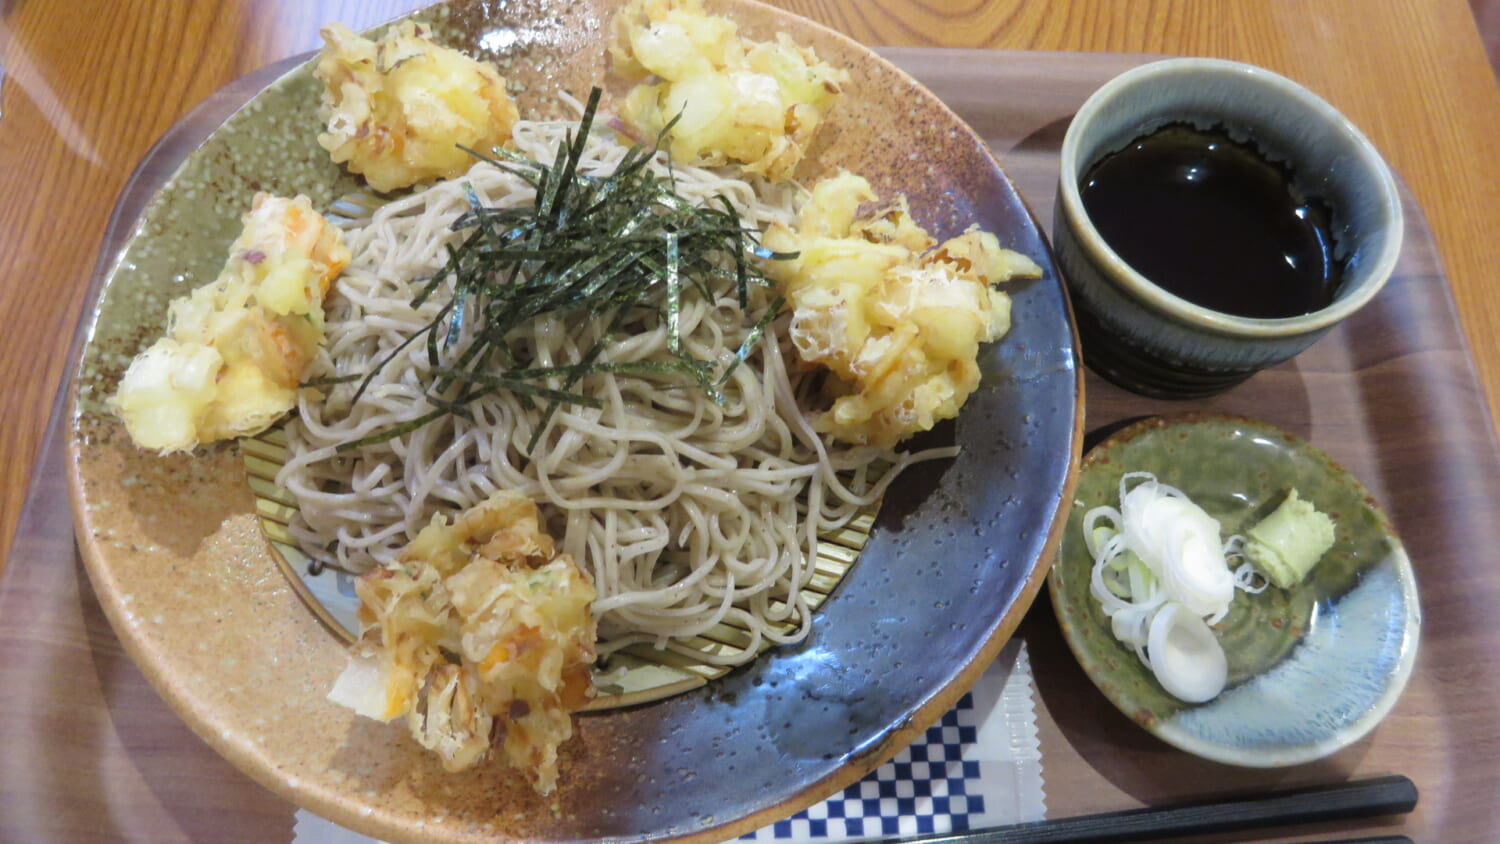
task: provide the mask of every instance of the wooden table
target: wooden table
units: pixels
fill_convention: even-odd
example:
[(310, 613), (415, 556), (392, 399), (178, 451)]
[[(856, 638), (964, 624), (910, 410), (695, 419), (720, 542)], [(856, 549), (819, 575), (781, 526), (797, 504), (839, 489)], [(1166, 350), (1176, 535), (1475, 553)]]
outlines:
[[(176, 119), (221, 85), (267, 63), (315, 47), (317, 25), (330, 19), (364, 27), (420, 4), (415, 0), (191, 0), (168, 4), (134, 0), (59, 4), (0, 2), (0, 61), (6, 72), (0, 133), (0, 309), (0, 369), (8, 379), (0, 397), (0, 550), (10, 547), (54, 395), (66, 367), (66, 350), (110, 209), (135, 163)], [(1212, 55), (1248, 61), (1285, 73), (1323, 95), (1362, 127), (1405, 179), (1434, 230), (1492, 411), (1500, 405), (1500, 345), (1489, 341), (1500, 328), (1500, 240), (1490, 228), (1500, 216), (1500, 95), (1464, 0), (1268, 0), (1219, 4), (1185, 0), (1032, 0), (955, 4), (889, 0), (784, 0), (778, 3), (870, 44)], [(69, 644), (91, 655), (95, 671), (22, 696), (51, 710), (56, 729), (0, 754), (0, 795), (45, 794), (49, 805), (0, 820), (0, 828), (28, 840), (130, 839), (287, 840), (292, 808), (221, 762), (164, 707), (122, 655), (80, 572), (60, 572), (34, 589), (75, 589), (84, 638)], [(1042, 721), (1052, 815), (1130, 807), (1145, 795), (1165, 794), (1157, 783), (1133, 788), (1122, 779), (1151, 771), (1111, 766), (1098, 744), (1077, 744), (1045, 710)], [(1454, 793), (1423, 796), (1440, 808), (1442, 840), (1481, 840), (1495, 835), (1500, 724), (1460, 721), (1470, 746)], [(94, 747), (109, 748), (110, 765), (76, 772), (45, 767), (45, 782), (35, 782), (27, 761), (60, 749), (84, 756)], [(1500, 630), (1474, 629), (1465, 644), (1491, 677), (1500, 647)], [(1500, 595), (1500, 567), (1462, 591), (1456, 600), (1490, 600)], [(24, 626), (25, 617), (0, 618), (0, 630)]]

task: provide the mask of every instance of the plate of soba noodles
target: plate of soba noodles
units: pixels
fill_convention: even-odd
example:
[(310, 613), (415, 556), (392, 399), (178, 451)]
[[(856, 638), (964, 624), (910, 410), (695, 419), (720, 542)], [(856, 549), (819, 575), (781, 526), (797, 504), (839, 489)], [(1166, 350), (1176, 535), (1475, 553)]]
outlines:
[(128, 651), (172, 708), (221, 755), (277, 793), (340, 824), (388, 840), (725, 840), (824, 799), (887, 760), (955, 704), (1010, 636), (1044, 579), (1078, 468), (1082, 403), (1073, 321), (1046, 243), (1026, 205), (981, 139), (928, 91), (865, 47), (808, 21), (749, 1), (601, 0), (564, 4), (451, 0), (363, 34), (328, 21), (319, 50), (258, 91), (181, 162), (140, 214), (93, 302), (70, 396), (72, 489), (79, 546), (100, 601)]

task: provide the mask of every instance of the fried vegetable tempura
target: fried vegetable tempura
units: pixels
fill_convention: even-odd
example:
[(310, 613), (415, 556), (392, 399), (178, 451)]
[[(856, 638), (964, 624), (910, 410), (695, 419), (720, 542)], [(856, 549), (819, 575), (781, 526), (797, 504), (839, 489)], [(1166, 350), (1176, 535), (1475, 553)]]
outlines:
[(306, 196), (287, 199), (258, 193), (217, 280), (169, 303), (168, 333), (133, 360), (110, 404), (138, 446), (166, 453), (191, 450), (202, 442), (258, 434), (292, 408), (298, 384), (323, 339), (323, 299), (329, 286), (351, 259), (340, 232), (314, 210)]
[(803, 362), (828, 367), (837, 377), (837, 399), (815, 421), (815, 428), (845, 442), (888, 447), (957, 413), (979, 382), (978, 344), (1000, 338), (1010, 327), (1010, 297), (989, 286), (1012, 278), (1040, 276), (1041, 269), (1027, 257), (1000, 247), (994, 235), (974, 228), (934, 248), (935, 240), (912, 219), (903, 196), (870, 215), (859, 215), (861, 204), (877, 202), (877, 196), (864, 178), (846, 172), (817, 184), (800, 212), (797, 230), (774, 223), (762, 238), (762, 245), (775, 251), (801, 253), (795, 260), (766, 262), (766, 274), (777, 280), (792, 306), (791, 337)]
[(741, 39), (733, 21), (704, 13), (700, 0), (632, 0), (614, 17), (611, 50), (614, 71), (629, 81), (641, 81), (626, 95), (619, 117), (643, 139), (654, 139), (675, 116), (668, 149), (675, 161), (709, 166), (736, 163), (775, 182), (789, 179), (849, 78), (848, 72), (821, 62), (811, 49), (799, 47), (782, 33), (774, 43)]
[(450, 526), (439, 515), (401, 554), (396, 563), (362, 575), (356, 583), (364, 632), (329, 698), (366, 716), (383, 722), (404, 714), (413, 737), (423, 746), (437, 753), (448, 771), (464, 770), (486, 757), (498, 726), (507, 763), (523, 772), (540, 794), (552, 793), (557, 779), (557, 748), (572, 735), (571, 715), (594, 696), (590, 667), (595, 657), (596, 625), (590, 609), (595, 596), (592, 580), (539, 526), (536, 504), (519, 495), (501, 492), (459, 516)]
[(506, 89), (506, 81), (495, 68), (433, 42), (424, 28), (408, 20), (389, 30), (379, 42), (370, 42), (337, 23), (321, 28), (325, 45), (314, 74), (323, 83), (328, 132), (319, 135), (317, 142), (331, 153), (333, 160), (364, 176), (370, 187), (383, 193), (430, 180), (460, 176), (475, 162), (459, 145), (484, 153), (508, 140), (519, 114)]

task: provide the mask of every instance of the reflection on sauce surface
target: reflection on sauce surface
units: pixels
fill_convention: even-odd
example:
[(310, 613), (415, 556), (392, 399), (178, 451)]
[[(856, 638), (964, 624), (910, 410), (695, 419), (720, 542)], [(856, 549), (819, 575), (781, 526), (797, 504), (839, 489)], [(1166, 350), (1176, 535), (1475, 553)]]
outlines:
[(1328, 209), (1322, 202), (1300, 195), (1285, 167), (1268, 162), (1253, 145), (1233, 141), (1221, 128), (1207, 131), (1174, 122), (1093, 163), (1081, 182), (1081, 196), (1089, 217), (1108, 245), (1136, 271), (1169, 292), (1203, 307), (1244, 317), (1283, 318), (1314, 312), (1333, 302), (1341, 276), (1341, 263), (1334, 258)]

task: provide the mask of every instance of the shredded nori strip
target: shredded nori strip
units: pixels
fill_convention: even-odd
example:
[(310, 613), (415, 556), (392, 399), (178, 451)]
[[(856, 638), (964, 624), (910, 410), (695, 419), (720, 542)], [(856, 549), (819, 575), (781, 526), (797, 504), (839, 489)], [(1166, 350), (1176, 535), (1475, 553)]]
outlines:
[[(751, 355), (785, 302), (779, 298), (763, 313), (731, 362), (716, 376), (718, 362), (696, 359), (684, 347), (679, 328), (683, 294), (689, 287), (710, 301), (732, 290), (741, 308), (748, 308), (750, 286), (770, 287), (753, 258), (786, 259), (797, 256), (763, 249), (726, 197), (702, 207), (676, 194), (674, 176), (656, 176), (646, 167), (673, 126), (669, 123), (653, 145), (634, 144), (607, 177), (585, 175), (578, 167), (602, 94), (597, 87), (591, 93), (576, 134), (568, 132), (549, 167), (511, 150), (465, 151), (528, 182), (538, 195), (533, 207), (486, 207), (470, 184), (464, 187), (471, 208), (451, 225), (455, 232), (467, 232), (458, 246), (449, 246), (445, 267), (426, 282), (411, 303), (418, 307), (451, 278), (455, 294), (431, 322), (374, 365), (353, 396), (356, 403), (377, 373), (411, 343), (424, 338), (433, 378), (425, 395), (433, 410), (410, 422), (337, 447), (342, 451), (398, 437), (448, 414), (467, 415), (468, 404), (499, 389), (516, 394), (523, 402), (546, 401), (542, 417), (526, 449), (533, 449), (558, 407), (567, 403), (599, 408), (600, 402), (573, 389), (584, 376), (598, 372), (653, 377), (685, 375), (717, 403), (726, 401), (718, 388)], [(515, 360), (505, 338), (511, 331), (541, 316), (604, 321), (607, 329), (576, 365), (536, 368)], [(600, 362), (609, 339), (627, 315), (645, 307), (662, 315), (673, 360), (650, 362)], [(440, 366), (441, 351), (455, 347), (467, 331), (472, 339), (456, 360)], [(561, 377), (561, 389), (538, 382)]]

